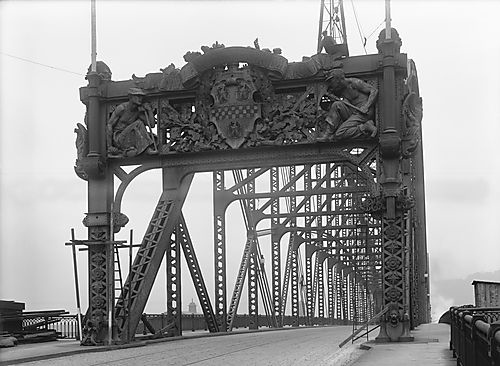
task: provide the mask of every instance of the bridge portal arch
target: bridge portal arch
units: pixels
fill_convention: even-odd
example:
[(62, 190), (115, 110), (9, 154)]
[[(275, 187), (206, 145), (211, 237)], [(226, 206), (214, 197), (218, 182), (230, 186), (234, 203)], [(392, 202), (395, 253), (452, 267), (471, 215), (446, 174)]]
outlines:
[[(293, 325), (352, 319), (362, 311), (364, 319), (375, 315), (375, 309), (366, 305), (373, 299), (384, 309), (379, 340), (410, 340), (409, 328), (429, 319), (426, 257), (423, 170), (420, 123), (422, 116), (415, 65), (400, 51), (401, 41), (395, 29), (388, 40), (382, 34), (377, 43), (379, 54), (349, 57), (319, 53), (302, 62), (291, 63), (278, 53), (242, 47), (225, 47), (219, 44), (186, 54), (187, 64), (178, 70), (173, 64), (160, 72), (129, 80), (113, 81), (108, 68), (87, 74), (88, 85), (80, 89), (80, 96), (87, 109), (87, 126), (78, 125), (76, 174), (88, 182), (87, 239), (76, 241), (89, 247), (89, 302), (83, 344), (99, 344), (132, 340), (163, 257), (167, 255), (167, 326), (156, 331), (160, 336), (181, 334), (181, 284), (180, 263), (183, 252), (210, 332), (231, 331), (246, 279), (251, 327), (259, 326), (259, 304), (264, 308), (269, 326), (278, 327), (285, 325), (289, 308)], [(127, 187), (135, 177), (153, 168), (162, 170), (162, 192), (119, 298), (114, 299), (114, 235), (127, 221), (120, 204)], [(181, 209), (195, 173), (213, 171), (214, 275), (215, 287), (211, 301)], [(248, 232), (232, 297), (228, 296), (225, 249), (225, 208), (232, 201), (240, 202)], [(258, 237), (270, 235), (270, 280), (265, 272)], [(269, 221), (269, 230), (259, 230), (256, 224)], [(266, 190), (258, 186), (265, 176)], [(281, 256), (283, 246), (287, 247), (286, 259)], [(121, 181), (115, 193), (114, 179)], [(126, 166), (138, 166), (127, 173)], [(288, 231), (288, 244), (282, 241)]]

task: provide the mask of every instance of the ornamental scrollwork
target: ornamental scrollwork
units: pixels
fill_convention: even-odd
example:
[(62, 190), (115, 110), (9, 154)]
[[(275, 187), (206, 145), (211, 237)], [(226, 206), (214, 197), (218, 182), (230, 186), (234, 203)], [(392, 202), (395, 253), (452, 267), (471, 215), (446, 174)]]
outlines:
[(385, 197), (381, 195), (377, 195), (375, 196), (370, 196), (364, 197), (360, 203), (360, 208), (365, 212), (370, 214), (376, 218), (381, 218), (386, 209), (386, 204)]
[(413, 156), (420, 142), (421, 123), (423, 116), (423, 112), (422, 99), (419, 95), (418, 82), (416, 68), (414, 63), (411, 59), (408, 66), (408, 77), (406, 81), (407, 94), (403, 102), (403, 118), (405, 130), (402, 141), (403, 150), (402, 152), (403, 156), (407, 158)]
[(113, 231), (114, 233), (118, 233), (123, 226), (124, 228), (129, 221), (129, 218), (124, 214), (120, 212), (114, 212), (112, 213), (113, 217)]
[[(367, 196), (362, 198), (359, 204), (360, 209), (376, 218), (381, 218), (386, 211), (386, 204), (387, 196), (382, 193), (377, 193), (379, 194)], [(405, 194), (403, 191), (400, 191), (396, 197), (396, 210), (401, 213), (403, 213), (413, 208), (415, 204), (413, 196)], [(388, 236), (398, 236), (398, 232), (392, 235), (391, 229), (388, 229)]]
[(76, 134), (76, 139), (75, 143), (77, 151), (77, 157), (74, 168), (75, 172), (77, 176), (84, 180), (88, 180), (88, 175), (84, 167), (83, 161), (86, 156), (87, 158), (88, 150), (88, 132), (85, 126), (80, 123), (77, 123), (77, 127), (73, 130)]
[(401, 212), (405, 212), (411, 209), (415, 206), (415, 200), (413, 196), (405, 194), (402, 190), (401, 190), (396, 198), (396, 209), (400, 211)]

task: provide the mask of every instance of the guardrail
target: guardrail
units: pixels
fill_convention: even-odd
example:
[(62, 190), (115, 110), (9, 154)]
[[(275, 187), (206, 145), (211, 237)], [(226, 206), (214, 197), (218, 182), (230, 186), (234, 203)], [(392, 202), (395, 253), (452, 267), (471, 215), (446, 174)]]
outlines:
[(500, 308), (480, 308), (468, 306), (464, 307), (450, 307), (451, 327), (450, 348), (453, 352), (453, 357), (456, 357), (458, 366), (500, 366)]
[[(338, 325), (349, 325), (353, 322), (348, 320), (333, 319), (318, 317), (311, 317), (308, 322), (307, 317), (303, 317), (285, 316), (283, 318), (283, 326), (296, 326), (309, 324), (313, 326)], [(207, 330), (207, 326), (203, 314), (182, 314), (182, 330), (185, 331)], [(162, 314), (144, 314), (149, 324), (156, 330), (164, 328), (167, 324), (166, 315)], [(233, 324), (233, 328), (247, 328), (255, 321), (255, 317), (244, 314), (236, 314)], [(259, 327), (264, 327), (269, 326), (268, 319), (265, 315), (259, 315), (257, 322)], [(136, 332), (136, 334), (144, 334), (148, 333), (147, 327), (141, 319), (138, 325)]]
[(30, 329), (35, 331), (51, 329), (57, 331), (58, 338), (79, 339), (78, 332), (78, 328), (77, 317), (76, 315), (62, 314), (62, 315), (50, 317), (32, 317), (24, 319), (22, 323), (23, 325), (23, 329)]
[[(344, 345), (350, 341), (353, 343), (354, 341), (363, 336), (366, 335), (381, 326), (380, 325), (380, 324), (370, 330), (369, 327), (370, 324), (373, 324), (381, 318), (389, 309), (388, 305), (382, 309), (379, 313), (375, 315), (370, 319), (361, 325), (361, 327), (357, 329), (353, 329), (353, 333), (347, 338), (342, 342), (339, 344), (339, 348), (343, 347)], [(362, 335), (356, 338), (365, 328), (366, 332)]]
[[(54, 329), (58, 334), (58, 338), (78, 339), (78, 324), (76, 315), (61, 315), (49, 322), (42, 323), (43, 317), (23, 320), (23, 325), (27, 327), (36, 327), (39, 329)], [(208, 330), (203, 314), (182, 314), (182, 331)], [(315, 326), (334, 325), (348, 325), (353, 323), (347, 320), (333, 319), (315, 317), (310, 319), (310, 324)], [(163, 329), (167, 324), (165, 314), (144, 314), (152, 327), (156, 329)], [(237, 314), (234, 323), (234, 328), (248, 328), (250, 324), (256, 318), (243, 314)], [(283, 326), (290, 326), (307, 325), (307, 317), (300, 317), (297, 325), (297, 317), (289, 316), (283, 317)], [(148, 330), (141, 319), (135, 334), (148, 334)], [(263, 315), (258, 317), (258, 325), (261, 327), (268, 326), (268, 318)]]

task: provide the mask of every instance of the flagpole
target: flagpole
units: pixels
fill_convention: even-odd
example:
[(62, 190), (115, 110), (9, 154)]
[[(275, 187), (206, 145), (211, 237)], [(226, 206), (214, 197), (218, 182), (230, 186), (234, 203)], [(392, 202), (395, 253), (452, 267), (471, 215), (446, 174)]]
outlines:
[(391, 39), (391, 23), (390, 0), (385, 0), (385, 16), (386, 14), (385, 21), (386, 26), (385, 29), (385, 38), (387, 39)]
[(97, 44), (96, 35), (96, 0), (91, 0), (91, 72), (96, 72), (96, 58), (97, 54), (96, 47), (97, 49), (96, 42)]

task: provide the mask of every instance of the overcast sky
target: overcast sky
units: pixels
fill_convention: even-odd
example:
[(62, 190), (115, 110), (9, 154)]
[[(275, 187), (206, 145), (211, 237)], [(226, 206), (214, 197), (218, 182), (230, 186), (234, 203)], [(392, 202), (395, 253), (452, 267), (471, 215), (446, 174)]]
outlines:
[[(85, 110), (79, 99), (78, 88), (86, 85), (84, 75), (90, 62), (90, 1), (1, 1), (0, 6), (0, 157), (1, 161), (0, 222), (0, 299), (26, 302), (29, 310), (62, 308), (75, 312), (71, 252), (64, 244), (70, 237), (70, 228), (75, 227), (77, 238), (84, 238), (87, 232), (81, 223), (86, 211), (86, 184), (74, 175), (73, 166), (76, 156), (74, 126), (83, 120)], [(500, 13), (500, 1), (405, 1), (392, 1), (392, 20), (403, 41), (402, 51), (416, 62), (424, 105), (423, 135), (427, 204), (427, 234), (431, 268), (431, 281), (464, 277), (473, 273), (500, 270), (500, 213), (500, 167), (497, 159), (500, 130), (500, 26), (497, 18)], [(211, 45), (216, 41), (229, 46), (251, 46), (257, 36), (262, 48), (280, 47), (290, 63), (315, 54), (317, 38), (320, 1), (111, 1), (97, 0), (98, 58), (110, 65), (114, 80), (129, 79), (132, 74), (143, 76), (173, 63), (179, 68), (185, 65), (182, 56), (188, 51), (199, 51), (201, 45)], [(213, 273), (210, 194), (211, 175), (197, 176), (184, 210), (198, 254), (206, 259), (202, 269), (212, 292)], [(160, 193), (158, 175), (153, 172), (137, 178), (124, 197), (123, 211), (131, 220), (127, 228), (134, 228), (136, 241), (140, 241)], [(376, 53), (375, 42), (384, 18), (384, 0), (360, 1), (354, 3), (362, 34), (368, 38), (366, 52)], [(364, 55), (351, 1), (345, 1), (350, 55)], [(161, 277), (146, 311), (160, 312), (164, 309)], [(86, 282), (85, 254), (79, 254), (82, 295), (85, 300)], [(453, 302), (433, 292), (434, 311), (440, 311)], [(235, 261), (229, 264), (230, 271), (236, 271), (242, 250), (229, 249)], [(184, 286), (183, 307), (195, 296), (191, 285)], [(242, 226), (233, 232), (236, 241), (244, 240)], [(125, 230), (118, 239), (126, 239), (128, 234)]]

